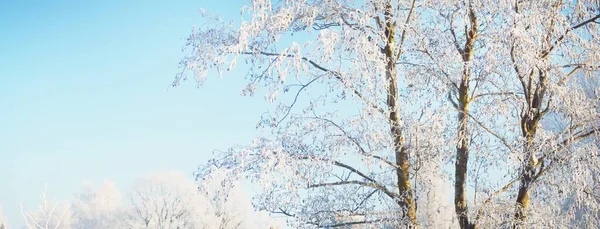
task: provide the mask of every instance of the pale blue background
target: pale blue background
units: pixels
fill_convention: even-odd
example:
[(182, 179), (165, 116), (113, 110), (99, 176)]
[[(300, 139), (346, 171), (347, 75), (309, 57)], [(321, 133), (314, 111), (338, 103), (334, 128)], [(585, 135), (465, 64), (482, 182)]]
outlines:
[(197, 89), (191, 80), (177, 88), (168, 88), (177, 71), (178, 62), (183, 55), (181, 49), (192, 26), (201, 23), (199, 8), (203, 7), (227, 17), (239, 19), (239, 7), (242, 1), (225, 0), (169, 1), (124, 1), (118, 0), (88, 1), (14, 1), (0, 0), (0, 204), (14, 229), (23, 225), (18, 204), (23, 203), (27, 209), (34, 209), (47, 181), (49, 194), (67, 201), (85, 179), (99, 182), (106, 178), (114, 181), (125, 191), (135, 178), (156, 169), (177, 169), (191, 174), (197, 166), (210, 158), (214, 149), (224, 149), (235, 143), (247, 143), (255, 134), (256, 122), (267, 106), (261, 96), (253, 98), (239, 96), (244, 80), (241, 70), (222, 79), (211, 77), (204, 88)]

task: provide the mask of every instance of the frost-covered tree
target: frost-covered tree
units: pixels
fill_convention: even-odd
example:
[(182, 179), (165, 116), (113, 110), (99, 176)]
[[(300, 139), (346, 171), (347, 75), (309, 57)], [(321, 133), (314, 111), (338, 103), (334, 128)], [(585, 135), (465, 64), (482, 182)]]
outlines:
[(95, 189), (92, 183), (84, 184), (82, 192), (75, 194), (71, 204), (71, 209), (73, 213), (73, 224), (74, 228), (85, 229), (100, 229), (121, 228), (120, 221), (122, 205), (120, 192), (114, 183), (110, 181), (104, 181), (101, 187)]
[[(578, 166), (575, 171), (580, 184), (571, 187), (567, 186), (560, 188), (560, 194), (559, 198), (564, 200), (560, 207), (560, 211), (556, 213), (564, 216), (563, 221), (574, 228), (593, 228), (600, 224), (600, 189), (600, 168), (597, 166), (588, 166), (584, 167)], [(585, 91), (586, 96), (597, 104), (595, 108), (597, 112), (600, 108), (600, 74), (581, 74), (576, 76), (577, 83), (581, 85)], [(596, 152), (596, 156), (586, 159), (597, 164), (600, 159), (600, 154), (598, 150), (600, 142), (596, 141), (589, 148), (592, 154)]]
[[(418, 64), (408, 61), (404, 63), (416, 71), (430, 75), (447, 84), (449, 101), (458, 113), (455, 168), (455, 208), (460, 228), (483, 227), (496, 227), (486, 224), (490, 221), (503, 222), (514, 221), (514, 226), (521, 227), (529, 204), (529, 189), (541, 175), (552, 169), (547, 167), (541, 173), (543, 163), (534, 166), (524, 165), (530, 160), (537, 161), (542, 155), (560, 153), (569, 155), (570, 151), (563, 151), (565, 139), (573, 139), (569, 144), (576, 148), (583, 149), (588, 148), (577, 142), (594, 137), (598, 126), (598, 111), (589, 112), (595, 99), (584, 98), (565, 106), (560, 102), (574, 99), (563, 97), (565, 93), (571, 96), (582, 91), (581, 85), (567, 85), (572, 75), (597, 73), (598, 68), (591, 61), (597, 53), (598, 45), (594, 40), (597, 32), (598, 6), (589, 1), (568, 2), (558, 1), (437, 1), (430, 5), (421, 5), (429, 13), (419, 20), (423, 22), (419, 30), (425, 42), (419, 46)], [(498, 217), (484, 211), (492, 204), (505, 205), (506, 197), (513, 194), (511, 187), (521, 182), (516, 198), (514, 219)], [(566, 122), (570, 122), (579, 132), (563, 133), (559, 137), (556, 132)], [(502, 167), (509, 168), (505, 176), (511, 179), (489, 179)], [(576, 113), (586, 116), (586, 120), (565, 120), (563, 115)], [(469, 201), (467, 186), (469, 179), (474, 188), (473, 197)], [(586, 168), (598, 167), (598, 163), (588, 163)], [(476, 157), (474, 161), (468, 157), (473, 150)], [(562, 179), (549, 176), (549, 180), (557, 181)], [(538, 129), (549, 135), (536, 134)], [(468, 205), (472, 205), (476, 211), (469, 211)], [(500, 186), (489, 184), (499, 180)], [(544, 213), (541, 217), (556, 218)], [(590, 31), (577, 32), (578, 28)], [(553, 199), (556, 204), (561, 199)], [(543, 219), (536, 220), (549, 222)]]
[[(472, 146), (482, 141), (486, 141), (484, 136), (481, 136), (479, 126), (473, 126), (473, 121), (481, 120), (481, 116), (485, 116), (485, 97), (489, 96), (488, 88), (490, 83), (487, 78), (494, 63), (486, 62), (487, 58), (495, 51), (493, 47), (483, 48), (495, 42), (496, 38), (492, 27), (483, 25), (487, 25), (496, 18), (490, 17), (502, 11), (502, 3), (497, 3), (500, 7), (487, 7), (488, 1), (422, 1), (419, 9), (427, 13), (418, 18), (421, 23), (416, 30), (421, 42), (416, 43), (411, 57), (400, 63), (405, 66), (410, 75), (421, 75), (424, 80), (420, 84), (428, 84), (432, 80), (438, 82), (438, 91), (433, 91), (425, 86), (430, 95), (446, 96), (451, 109), (441, 112), (446, 112), (451, 116), (453, 112), (457, 120), (448, 123), (455, 128), (448, 128), (445, 132), (453, 137), (444, 139), (453, 147), (444, 150), (454, 151), (454, 210), (457, 217), (458, 226), (465, 229), (475, 226), (474, 220), (470, 219), (468, 188), (469, 181), (474, 179), (467, 174), (475, 172), (472, 166), (482, 165), (473, 162), (471, 154)], [(435, 229), (443, 226), (427, 226)], [(438, 160), (441, 166), (445, 162)], [(482, 150), (481, 144), (477, 149)]]
[(263, 222), (251, 222), (253, 207), (249, 199), (240, 188), (239, 185), (235, 185), (232, 189), (224, 190), (221, 185), (224, 179), (223, 174), (213, 174), (213, 178), (209, 180), (203, 180), (200, 184), (199, 190), (201, 195), (205, 198), (206, 205), (211, 207), (207, 209), (211, 216), (212, 228), (217, 229), (236, 229), (260, 227), (268, 227), (268, 225), (254, 225), (257, 223), (265, 223)]
[(9, 228), (8, 225), (6, 218), (3, 213), (2, 208), (2, 206), (0, 206), (0, 229), (7, 229)]
[(513, 133), (517, 138), (513, 141), (512, 156), (517, 162), (515, 178), (518, 182), (513, 227), (534, 227), (542, 225), (550, 227), (565, 227), (557, 216), (543, 210), (545, 205), (550, 209), (557, 209), (565, 192), (564, 188), (574, 191), (583, 187), (592, 178), (588, 175), (597, 172), (600, 166), (597, 156), (598, 148), (591, 144), (598, 135), (600, 113), (597, 108), (597, 100), (586, 97), (584, 88), (571, 78), (575, 75), (584, 75), (597, 74), (600, 46), (599, 33), (597, 21), (600, 16), (599, 6), (596, 1), (538, 1), (524, 2), (516, 1), (512, 7), (507, 9), (504, 26), (507, 36), (503, 36), (504, 56), (510, 57), (510, 61), (506, 66), (513, 69), (506, 71), (508, 85), (505, 90), (512, 90), (516, 95), (512, 110), (515, 115), (506, 117), (518, 119), (512, 124), (519, 127), (519, 131)]
[(41, 195), (41, 202), (37, 210), (29, 211), (25, 211), (21, 205), (21, 212), (24, 219), (26, 229), (69, 229), (72, 227), (71, 220), (71, 212), (67, 204), (63, 204), (59, 205), (59, 201), (54, 198), (48, 200), (46, 188), (45, 186), (43, 193)]
[(171, 171), (161, 171), (151, 173), (135, 182), (133, 189), (127, 196), (128, 202), (122, 210), (123, 217), (118, 219), (123, 223), (117, 227), (134, 229), (147, 228), (180, 229), (194, 228), (201, 229), (231, 229), (254, 228), (257, 223), (266, 223), (253, 221), (252, 217), (256, 216), (249, 199), (238, 189), (233, 189), (225, 192), (220, 189), (220, 183), (213, 179), (205, 182), (198, 186), (194, 180), (187, 177), (184, 173)]
[[(249, 84), (242, 93), (253, 94), (260, 88), (267, 88), (267, 98), (273, 101), (278, 98), (283, 102), (276, 111), (262, 117), (260, 126), (270, 128), (272, 132), (259, 137), (248, 147), (233, 147), (200, 173), (205, 176), (215, 169), (225, 169), (235, 178), (244, 173), (265, 187), (263, 195), (257, 198), (258, 205), (263, 209), (289, 216), (302, 223), (322, 227), (338, 225), (339, 214), (362, 216), (363, 220), (343, 223), (350, 224), (363, 224), (374, 223), (417, 226), (418, 222), (413, 180), (417, 161), (421, 152), (444, 154), (444, 115), (438, 111), (448, 108), (435, 103), (436, 97), (426, 101), (418, 99), (428, 93), (421, 77), (404, 74), (398, 63), (411, 57), (405, 54), (405, 46), (416, 44), (413, 26), (420, 12), (416, 1), (253, 1), (242, 10), (243, 23), (238, 28), (209, 15), (207, 25), (196, 30), (188, 40), (189, 56), (181, 62), (185, 70), (193, 71), (200, 84), (213, 67), (219, 72), (234, 67), (238, 62), (247, 63)], [(175, 86), (187, 76), (183, 73), (175, 81)], [(288, 42), (294, 36), (299, 37), (295, 42)], [(428, 160), (428, 155), (419, 160)]]
[[(598, 169), (598, 165), (593, 156), (598, 149), (591, 149), (589, 144), (597, 134), (598, 122), (598, 112), (593, 109), (596, 99), (581, 97), (583, 88), (569, 80), (574, 76), (596, 74), (598, 69), (593, 63), (598, 50), (597, 33), (598, 6), (589, 1), (568, 2), (558, 1), (535, 1), (531, 2), (515, 1), (467, 1), (460, 11), (449, 8), (452, 14), (442, 15), (451, 21), (449, 25), (434, 24), (442, 31), (450, 31), (450, 39), (438, 38), (435, 48), (445, 47), (443, 40), (456, 41), (456, 32), (452, 30), (452, 18), (463, 10), (467, 16), (473, 7), (476, 16), (463, 17), (462, 21), (472, 21), (472, 17), (478, 19), (480, 30), (476, 37), (473, 63), (470, 69), (475, 75), (470, 95), (466, 97), (470, 109), (467, 113), (471, 131), (467, 151), (475, 147), (476, 159), (468, 163), (475, 184), (474, 201), (476, 212), (466, 212), (467, 225), (459, 221), (463, 229), (467, 226), (496, 227), (500, 225), (562, 227), (561, 222), (554, 222), (559, 211), (545, 211), (549, 209), (560, 209), (561, 197), (550, 192), (554, 189), (547, 186), (550, 181), (554, 187), (563, 187), (573, 179), (575, 169), (571, 165), (588, 169), (587, 174)], [(504, 166), (508, 180), (480, 176), (478, 172), (492, 169), (495, 173), (501, 172), (496, 168)], [(508, 217), (510, 210), (506, 207), (499, 208), (493, 205), (505, 206), (509, 198), (516, 198), (514, 218)], [(565, 157), (575, 156), (575, 151), (585, 158), (574, 163), (564, 161)], [(505, 180), (503, 184), (495, 188), (491, 185), (476, 186), (483, 182), (488, 183), (494, 180)], [(450, 94), (449, 98), (454, 106), (460, 108), (461, 97)], [(530, 209), (530, 193), (533, 189), (536, 193), (535, 209)], [(452, 63), (439, 67), (442, 76), (450, 72)], [(488, 176), (500, 177), (486, 171)], [(559, 154), (563, 157), (548, 160)], [(465, 34), (472, 27), (465, 26)], [(460, 208), (455, 198), (457, 213)], [(461, 192), (456, 188), (455, 197)], [(505, 211), (500, 213), (489, 208)], [(568, 124), (572, 128), (566, 132)], [(456, 175), (460, 175), (457, 165)], [(457, 176), (455, 187), (459, 184)], [(573, 118), (576, 113), (580, 118)], [(533, 217), (528, 218), (528, 211)], [(460, 48), (460, 41), (456, 46)]]
[[(233, 180), (246, 177), (263, 187), (254, 202), (259, 208), (287, 216), (295, 227), (397, 226), (437, 228), (458, 224), (460, 228), (537, 227), (563, 227), (559, 213), (568, 193), (582, 195), (584, 187), (589, 187), (599, 166), (596, 143), (600, 117), (597, 98), (587, 97), (583, 86), (572, 80), (573, 76), (598, 74), (600, 46), (598, 20), (600, 16), (597, 1), (445, 0), (441, 1), (347, 0), (252, 0), (241, 9), (241, 23), (229, 22), (203, 11), (206, 23), (192, 31), (186, 46), (187, 55), (181, 62), (183, 72), (176, 77), (174, 85), (178, 85), (191, 74), (200, 85), (210, 73), (224, 74), (238, 65), (247, 70), (248, 85), (241, 92), (248, 96), (263, 91), (270, 102), (277, 102), (277, 108), (261, 117), (258, 127), (264, 130), (250, 145), (229, 148), (197, 172), (200, 179), (224, 172)], [(438, 188), (446, 178), (454, 185), (454, 209), (456, 217), (447, 217), (449, 224), (432, 223), (431, 214), (447, 204), (447, 190)], [(596, 201), (585, 199), (591, 208), (599, 205)], [(233, 183), (224, 182), (225, 187), (231, 187)]]
[(270, 217), (268, 212), (260, 212), (254, 210), (251, 200), (248, 195), (248, 189), (243, 189), (241, 183), (234, 183), (232, 189), (223, 189), (222, 184), (227, 181), (224, 173), (213, 173), (211, 179), (202, 180), (199, 186), (200, 195), (207, 201), (206, 204), (210, 207), (205, 207), (208, 211), (210, 217), (206, 217), (206, 221), (211, 226), (206, 229), (237, 229), (266, 228), (275, 227), (280, 224), (276, 219)]
[[(105, 229), (116, 228), (145, 229), (150, 228), (173, 229), (227, 229), (266, 228), (277, 223), (263, 212), (255, 212), (249, 199), (239, 187), (228, 191), (222, 190), (220, 180), (214, 179), (203, 182), (200, 187), (193, 179), (189, 179), (184, 173), (172, 171), (158, 171), (137, 179), (131, 191), (127, 193), (124, 204), (118, 188), (112, 181), (104, 181), (100, 187), (94, 187), (92, 183), (85, 183), (82, 190), (74, 195), (71, 204), (61, 204), (57, 201), (48, 199), (45, 191), (41, 194), (42, 202), (37, 210), (29, 211), (21, 209), (25, 222), (25, 228), (30, 229)], [(4, 216), (0, 213), (0, 225), (7, 229), (7, 225)]]
[(208, 206), (197, 192), (197, 187), (194, 182), (189, 180), (185, 174), (177, 172), (159, 172), (155, 173), (151, 173), (135, 182), (134, 186), (128, 196), (129, 205), (125, 210), (123, 222), (124, 227), (133, 229), (144, 228), (158, 228), (171, 229), (194, 228), (204, 228), (203, 220), (207, 220), (202, 218), (204, 209)]

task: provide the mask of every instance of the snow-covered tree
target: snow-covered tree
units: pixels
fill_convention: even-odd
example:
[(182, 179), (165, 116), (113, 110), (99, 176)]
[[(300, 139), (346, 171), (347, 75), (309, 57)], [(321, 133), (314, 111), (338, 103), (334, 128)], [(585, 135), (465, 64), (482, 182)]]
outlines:
[(254, 228), (257, 223), (266, 223), (253, 221), (256, 215), (249, 200), (239, 188), (223, 191), (218, 180), (207, 181), (198, 186), (194, 180), (189, 178), (181, 172), (169, 171), (151, 173), (135, 182), (133, 189), (128, 195), (129, 203), (124, 206), (124, 217), (121, 219), (124, 227), (136, 229), (144, 228), (182, 229), (187, 228), (210, 229), (231, 229)]
[(84, 184), (82, 192), (76, 194), (71, 203), (71, 209), (73, 213), (73, 224), (74, 228), (83, 229), (100, 229), (121, 228), (120, 221), (122, 205), (120, 192), (114, 183), (110, 181), (104, 181), (101, 187), (95, 189), (92, 183), (88, 183)]
[[(596, 134), (598, 127), (598, 110), (593, 108), (598, 104), (584, 97), (584, 92), (578, 84), (569, 82), (572, 75), (594, 71), (594, 67), (598, 62), (600, 44), (596, 38), (599, 34), (597, 26), (593, 22), (600, 17), (597, 3), (582, 1), (576, 2), (542, 1), (527, 3), (516, 3), (513, 14), (509, 46), (512, 65), (521, 87), (517, 92), (522, 94), (520, 120), (522, 147), (519, 189), (517, 197), (515, 218), (517, 226), (525, 224), (531, 200), (530, 195), (536, 182), (568, 181), (568, 177), (580, 172), (587, 172), (574, 167), (585, 166), (594, 169), (599, 165), (588, 160), (593, 159), (587, 144), (581, 141)], [(544, 122), (549, 123), (548, 117), (556, 116), (554, 129), (544, 128)], [(547, 171), (554, 168), (560, 173), (556, 174)], [(547, 220), (543, 214), (539, 221)], [(573, 182), (578, 183), (577, 178)], [(548, 176), (546, 180), (543, 176)]]
[(255, 225), (249, 220), (252, 216), (253, 208), (249, 198), (241, 190), (238, 185), (228, 191), (222, 188), (221, 183), (225, 178), (214, 173), (213, 179), (207, 180), (203, 180), (200, 184), (200, 194), (204, 197), (208, 205), (212, 207), (208, 209), (212, 216), (211, 218), (213, 226), (209, 228), (220, 229), (232, 229), (251, 228)]
[[(187, 54), (181, 62), (182, 71), (174, 81), (175, 87), (192, 74), (200, 85), (210, 73), (224, 74), (238, 65), (247, 70), (248, 83), (241, 93), (248, 96), (263, 91), (269, 102), (277, 102), (277, 108), (261, 117), (258, 127), (263, 130), (250, 145), (231, 147), (198, 171), (198, 178), (206, 178), (224, 172), (233, 181), (245, 176), (263, 188), (254, 203), (261, 209), (287, 216), (294, 227), (397, 226), (437, 228), (447, 226), (431, 222), (430, 217), (436, 206), (447, 206), (446, 188), (438, 188), (447, 177), (453, 177), (455, 222), (453, 217), (446, 217), (463, 228), (536, 227), (566, 227), (563, 221), (568, 217), (558, 217), (569, 193), (579, 196), (579, 203), (586, 202), (593, 210), (600, 204), (592, 199), (581, 199), (600, 167), (596, 143), (600, 122), (597, 98), (586, 96), (585, 88), (573, 80), (573, 76), (598, 74), (600, 51), (599, 7), (596, 1), (445, 0), (441, 1), (347, 0), (252, 0), (241, 9), (241, 23), (229, 22), (204, 11), (205, 24), (194, 29), (187, 42)], [(233, 182), (225, 182), (224, 187), (233, 187)], [(586, 224), (591, 219), (578, 217)], [(569, 210), (570, 217), (580, 214)]]
[(6, 229), (10, 228), (8, 226), (7, 220), (3, 213), (2, 208), (2, 206), (0, 206), (0, 229)]
[(21, 212), (24, 219), (26, 229), (68, 229), (72, 228), (71, 219), (71, 213), (70, 209), (67, 204), (61, 204), (54, 198), (50, 199), (49, 200), (47, 196), (46, 185), (43, 192), (41, 195), (41, 202), (37, 210), (29, 211), (25, 211), (21, 205)]
[[(436, 133), (443, 129), (443, 117), (427, 104), (415, 99), (419, 91), (397, 90), (408, 81), (399, 71), (397, 63), (404, 58), (404, 45), (415, 41), (410, 39), (417, 6), (415, 2), (357, 1), (281, 1), (255, 0), (242, 10), (244, 21), (239, 28), (209, 15), (207, 24), (194, 32), (188, 41), (189, 55), (182, 62), (184, 69), (194, 72), (199, 83), (203, 82), (205, 77), (213, 67), (219, 72), (233, 67), (238, 63), (247, 63), (249, 84), (242, 93), (253, 94), (260, 88), (267, 88), (267, 97), (272, 101), (279, 98), (290, 104), (283, 104), (273, 113), (264, 115), (259, 126), (272, 128), (272, 133), (257, 138), (251, 146), (233, 148), (211, 163), (204, 172), (208, 175), (212, 169), (226, 168), (233, 178), (247, 172), (251, 179), (261, 183), (266, 190), (256, 199), (260, 208), (295, 218), (299, 222), (325, 227), (335, 222), (338, 212), (364, 216), (363, 223), (380, 222), (417, 225), (417, 215), (411, 179), (414, 165), (410, 157), (420, 151), (437, 151), (442, 136)], [(175, 81), (175, 86), (184, 80), (186, 75), (182, 73)], [(415, 109), (405, 109), (405, 104), (415, 102)], [(288, 42), (292, 36), (299, 36), (297, 42)], [(441, 138), (420, 138), (424, 135), (437, 136)]]
[[(22, 214), (25, 221), (25, 228), (30, 229), (107, 229), (116, 228), (145, 229), (149, 228), (172, 229), (231, 229), (266, 228), (280, 224), (264, 212), (258, 212), (254, 210), (250, 199), (240, 187), (229, 190), (223, 190), (220, 183), (225, 179), (214, 176), (215, 179), (206, 180), (199, 185), (183, 173), (175, 171), (159, 171), (148, 174), (136, 180), (135, 184), (125, 197), (125, 203), (123, 203), (121, 195), (115, 183), (105, 180), (100, 187), (94, 187), (93, 183), (89, 182), (84, 183), (82, 190), (74, 195), (70, 204), (61, 204), (54, 199), (48, 199), (46, 191), (41, 194), (42, 201), (37, 210), (26, 211), (21, 207)], [(0, 207), (0, 229), (8, 229), (8, 225)]]
[(171, 229), (194, 228), (203, 228), (210, 220), (204, 219), (206, 209), (210, 207), (202, 198), (198, 193), (196, 184), (188, 179), (185, 174), (178, 172), (172, 172), (160, 171), (162, 172), (151, 173), (144, 177), (137, 180), (128, 196), (129, 204), (125, 210), (123, 223), (126, 228), (138, 229), (139, 228), (156, 228)]
[(209, 213), (214, 217), (210, 217), (212, 224), (211, 229), (224, 229), (267, 228), (281, 224), (269, 216), (268, 212), (255, 211), (252, 204), (251, 199), (248, 195), (248, 189), (243, 189), (241, 183), (234, 183), (232, 189), (224, 189), (222, 185), (228, 181), (224, 173), (213, 173), (211, 179), (204, 179), (199, 184), (199, 190), (201, 195), (207, 200), (207, 204), (211, 206)]

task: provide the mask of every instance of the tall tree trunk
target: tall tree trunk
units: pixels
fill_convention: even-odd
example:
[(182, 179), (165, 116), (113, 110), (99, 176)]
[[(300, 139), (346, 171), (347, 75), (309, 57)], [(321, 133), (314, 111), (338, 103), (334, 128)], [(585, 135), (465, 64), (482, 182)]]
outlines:
[(526, 96), (527, 110), (524, 111), (521, 120), (521, 127), (522, 135), (526, 141), (524, 145), (524, 157), (527, 161), (525, 162), (521, 172), (521, 178), (520, 185), (516, 201), (515, 218), (515, 223), (513, 224), (513, 228), (523, 228), (527, 217), (527, 212), (530, 204), (529, 191), (538, 174), (536, 172), (539, 166), (536, 159), (534, 141), (537, 130), (540, 121), (549, 108), (549, 100), (544, 110), (542, 110), (542, 105), (544, 102), (547, 86), (546, 72), (542, 70), (538, 70), (538, 83), (534, 83), (530, 80), (527, 86), (523, 88)]
[(516, 207), (515, 216), (516, 222), (513, 228), (523, 228), (527, 215), (527, 211), (529, 207), (530, 202), (529, 195), (529, 189), (533, 181), (533, 173), (535, 169), (535, 163), (534, 165), (531, 160), (524, 169), (520, 184), (520, 185), (516, 202)]
[(393, 9), (391, 1), (387, 5), (385, 11), (385, 24), (386, 28), (385, 33), (388, 42), (383, 50), (387, 60), (386, 69), (386, 77), (388, 81), (387, 94), (387, 104), (389, 112), (389, 120), (394, 141), (394, 146), (396, 162), (397, 166), (396, 170), (398, 190), (402, 198), (399, 202), (399, 206), (404, 210), (402, 218), (408, 218), (409, 222), (409, 228), (418, 228), (416, 212), (416, 207), (411, 188), (410, 171), (409, 152), (405, 144), (405, 138), (400, 121), (398, 102), (398, 82), (396, 70), (396, 61), (397, 57), (395, 51), (395, 29), (396, 25), (393, 18)]
[(455, 209), (460, 227), (463, 229), (468, 229), (470, 224), (468, 214), (468, 208), (466, 190), (469, 151), (468, 112), (469, 112), (468, 81), (463, 81), (460, 86), (459, 91), (458, 118), (458, 142), (456, 148), (455, 177), (455, 197), (454, 201), (455, 205)]
[[(538, 166), (533, 151), (533, 143), (536, 131), (538, 127), (538, 123), (542, 116), (538, 109), (531, 109), (528, 113), (523, 116), (521, 123), (522, 131), (526, 141), (524, 151), (525, 158), (528, 160), (521, 171), (521, 179), (518, 193), (516, 201), (515, 218), (515, 222), (512, 228), (523, 228), (527, 217), (527, 212), (530, 204), (529, 191), (534, 181), (536, 171)], [(544, 98), (537, 98), (540, 96), (536, 94), (534, 95), (534, 101)], [(533, 103), (534, 107), (538, 107), (540, 103)], [(533, 115), (527, 115), (529, 114), (535, 114)]]
[(469, 96), (470, 70), (470, 63), (473, 57), (475, 41), (477, 38), (478, 27), (477, 20), (474, 9), (469, 6), (469, 12), (470, 28), (466, 32), (466, 42), (463, 49), (459, 49), (464, 65), (460, 84), (458, 90), (458, 103), (456, 106), (458, 114), (458, 140), (456, 148), (455, 177), (455, 196), (454, 200), (455, 206), (455, 210), (459, 223), (461, 229), (476, 228), (469, 220), (469, 216), (467, 200), (467, 192), (466, 190), (469, 155), (469, 133), (468, 126), (469, 118), (468, 114), (469, 110), (469, 104), (472, 100)]

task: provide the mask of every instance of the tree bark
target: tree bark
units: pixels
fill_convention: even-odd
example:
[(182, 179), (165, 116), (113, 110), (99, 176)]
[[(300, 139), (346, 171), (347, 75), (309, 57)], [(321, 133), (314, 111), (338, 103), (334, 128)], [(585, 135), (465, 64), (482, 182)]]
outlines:
[(474, 9), (469, 7), (469, 14), (470, 28), (466, 31), (466, 42), (463, 49), (459, 49), (464, 65), (460, 84), (458, 90), (459, 101), (457, 105), (458, 119), (458, 140), (456, 148), (455, 177), (455, 196), (454, 200), (455, 206), (455, 210), (458, 220), (461, 229), (465, 229), (476, 228), (469, 220), (469, 216), (467, 200), (467, 194), (466, 187), (468, 175), (469, 147), (469, 131), (468, 126), (469, 118), (468, 114), (469, 110), (469, 104), (471, 101), (469, 94), (470, 89), (469, 86), (471, 70), (470, 69), (470, 63), (473, 57), (475, 41), (477, 39), (478, 25), (477, 18), (475, 14)]
[[(525, 158), (528, 160), (522, 170), (522, 176), (516, 201), (515, 212), (515, 222), (512, 228), (525, 228), (524, 224), (526, 220), (530, 203), (529, 192), (530, 188), (534, 181), (535, 172), (538, 166), (536, 162), (535, 156), (533, 153), (533, 143), (540, 118), (543, 116), (537, 108), (541, 107), (539, 102), (537, 102), (532, 104), (535, 109), (531, 109), (528, 113), (523, 116), (521, 123), (523, 136), (525, 137), (526, 141), (524, 151)], [(542, 99), (539, 94), (533, 94), (534, 98), (533, 101), (541, 101)]]
[(519, 190), (516, 202), (516, 207), (515, 216), (516, 222), (513, 228), (524, 228), (524, 223), (526, 219), (529, 206), (530, 202), (529, 195), (529, 189), (533, 181), (534, 164), (530, 163), (526, 167), (523, 172), (523, 176), (521, 179)]
[(457, 215), (458, 221), (461, 229), (466, 229), (470, 228), (470, 224), (468, 214), (467, 193), (466, 189), (468, 165), (469, 150), (468, 143), (469, 145), (468, 130), (468, 111), (469, 113), (468, 82), (462, 82), (459, 91), (458, 118), (458, 142), (456, 148), (455, 177), (455, 197), (454, 201), (455, 205), (455, 211)]
[(527, 212), (530, 204), (529, 191), (532, 185), (535, 180), (536, 172), (539, 166), (536, 159), (534, 143), (535, 136), (539, 125), (539, 121), (541, 120), (548, 108), (549, 104), (546, 105), (546, 110), (542, 111), (542, 106), (546, 93), (547, 83), (546, 72), (539, 70), (538, 75), (539, 79), (538, 83), (534, 84), (530, 81), (524, 90), (526, 97), (527, 108), (523, 113), (521, 120), (521, 127), (522, 135), (526, 140), (524, 147), (524, 159), (528, 161), (524, 163), (521, 173), (521, 181), (516, 201), (515, 212), (515, 223), (513, 224), (513, 228), (523, 228), (527, 217)]
[(396, 171), (398, 190), (401, 197), (398, 204), (403, 210), (402, 218), (408, 218), (409, 222), (408, 228), (418, 228), (416, 209), (411, 187), (410, 172), (409, 152), (405, 144), (405, 138), (400, 121), (398, 102), (398, 83), (396, 70), (396, 61), (397, 57), (394, 49), (395, 45), (395, 29), (396, 25), (393, 18), (393, 8), (391, 2), (387, 4), (385, 11), (385, 34), (387, 38), (387, 43), (383, 50), (387, 60), (386, 67), (386, 77), (388, 81), (387, 94), (387, 104), (389, 112), (389, 122), (391, 127), (391, 131), (394, 141), (394, 148), (397, 167)]

